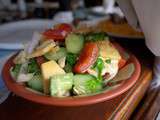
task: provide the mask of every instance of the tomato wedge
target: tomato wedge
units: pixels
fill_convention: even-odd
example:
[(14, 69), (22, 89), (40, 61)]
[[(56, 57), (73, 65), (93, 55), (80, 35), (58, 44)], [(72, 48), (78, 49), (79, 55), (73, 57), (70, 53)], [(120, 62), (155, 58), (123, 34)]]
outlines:
[(114, 47), (118, 50), (121, 56), (121, 58), (118, 65), (119, 66), (119, 70), (120, 69), (125, 66), (126, 63), (128, 59), (126, 56), (126, 54), (127, 54), (125, 50), (116, 43), (113, 43)]
[(56, 29), (58, 29), (66, 31), (68, 33), (70, 33), (72, 30), (72, 26), (70, 24), (64, 23), (60, 23), (62, 24), (58, 24), (53, 27)]
[(87, 42), (84, 46), (84, 48), (83, 48), (79, 58), (73, 69), (74, 72), (77, 73), (85, 73), (89, 67), (93, 65), (96, 61), (99, 54), (99, 50), (97, 44), (92, 42), (88, 43)]
[(43, 34), (46, 38), (55, 40), (56, 41), (64, 41), (65, 38), (67, 34), (67, 32), (63, 30), (57, 29), (50, 29), (46, 30)]
[(53, 39), (55, 41), (64, 41), (66, 36), (72, 31), (72, 26), (66, 23), (61, 23), (63, 24), (58, 24), (54, 26), (54, 29), (50, 29), (46, 30), (43, 34), (46, 38), (51, 39)]

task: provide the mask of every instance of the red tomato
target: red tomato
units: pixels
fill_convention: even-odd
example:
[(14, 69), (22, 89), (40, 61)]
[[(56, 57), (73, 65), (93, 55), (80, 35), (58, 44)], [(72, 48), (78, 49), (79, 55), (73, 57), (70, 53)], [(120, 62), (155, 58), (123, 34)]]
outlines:
[(126, 56), (125, 58), (126, 51), (116, 43), (113, 43), (114, 47), (118, 50), (121, 56), (121, 58), (118, 65), (119, 67), (119, 69), (125, 66), (125, 65), (127, 61)]
[(72, 30), (72, 26), (70, 24), (64, 23), (60, 23), (62, 24), (58, 24), (53, 27), (56, 29), (58, 29), (66, 31), (68, 33), (70, 33)]
[(42, 56), (38, 57), (36, 57), (36, 61), (40, 68), (41, 64), (42, 64), (46, 62), (46, 59)]
[(96, 62), (99, 52), (99, 51), (98, 47), (96, 43), (90, 42), (91, 43), (87, 43), (85, 44), (83, 49), (78, 60), (73, 69), (75, 73), (85, 73), (88, 68)]
[(57, 29), (50, 29), (46, 31), (42, 34), (46, 37), (46, 38), (55, 40), (56, 41), (64, 41), (65, 38), (67, 34), (67, 32), (63, 30)]
[(64, 41), (65, 37), (72, 31), (72, 26), (66, 23), (61, 23), (63, 24), (59, 24), (55, 25), (54, 29), (50, 29), (44, 32), (43, 34), (46, 38), (55, 40), (56, 41)]

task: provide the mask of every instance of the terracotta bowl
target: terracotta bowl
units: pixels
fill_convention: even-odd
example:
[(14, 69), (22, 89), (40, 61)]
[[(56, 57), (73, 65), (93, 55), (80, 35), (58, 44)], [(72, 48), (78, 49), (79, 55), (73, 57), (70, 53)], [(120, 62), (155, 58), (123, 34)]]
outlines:
[(113, 98), (121, 94), (122, 94), (128, 90), (135, 84), (138, 79), (140, 75), (141, 67), (139, 62), (135, 56), (133, 55), (132, 54), (129, 61), (133, 63), (135, 66), (135, 70), (131, 77), (123, 82), (120, 86), (115, 88), (115, 89), (108, 91), (102, 91), (102, 92), (95, 95), (88, 96), (74, 97), (67, 97), (63, 98), (53, 97), (42, 95), (36, 94), (26, 89), (24, 85), (17, 84), (12, 78), (9, 71), (13, 64), (12, 59), (13, 61), (14, 56), (13, 56), (8, 60), (4, 66), (2, 73), (4, 81), (9, 90), (16, 94), (17, 95), (22, 97), (28, 100), (39, 103), (48, 105), (61, 106), (77, 106), (93, 104), (105, 101)]

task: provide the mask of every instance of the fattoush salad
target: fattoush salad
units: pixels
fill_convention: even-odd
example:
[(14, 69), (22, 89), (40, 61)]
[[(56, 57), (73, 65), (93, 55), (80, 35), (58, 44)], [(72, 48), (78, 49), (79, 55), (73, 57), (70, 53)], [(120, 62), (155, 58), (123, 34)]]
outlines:
[(102, 91), (106, 90), (110, 90), (119, 85), (131, 76), (134, 71), (134, 64), (127, 62), (130, 56), (122, 47), (118, 47), (117, 43), (110, 41), (106, 34), (102, 33), (80, 33), (74, 32), (75, 29), (72, 25), (63, 23), (52, 26), (54, 27), (41, 33), (36, 32), (34, 33), (31, 41), (26, 45), (24, 49), (18, 52), (15, 56), (13, 60), (14, 65), (10, 69), (10, 74), (15, 82), (18, 84), (23, 84), (27, 89), (39, 94), (56, 97), (79, 96), (84, 96), (96, 94)]

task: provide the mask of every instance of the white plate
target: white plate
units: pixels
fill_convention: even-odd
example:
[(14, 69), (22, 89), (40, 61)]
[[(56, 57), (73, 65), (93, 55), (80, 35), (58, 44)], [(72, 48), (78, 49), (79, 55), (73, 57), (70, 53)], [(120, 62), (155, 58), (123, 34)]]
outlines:
[(26, 20), (15, 22), (10, 23), (6, 24), (0, 26), (0, 49), (23, 49), (24, 45), (22, 44), (29, 42), (27, 41), (31, 40), (33, 32), (36, 31), (42, 32), (43, 31), (46, 29), (51, 28), (53, 25), (53, 20), (48, 20), (36, 19), (32, 19), (30, 20)]

